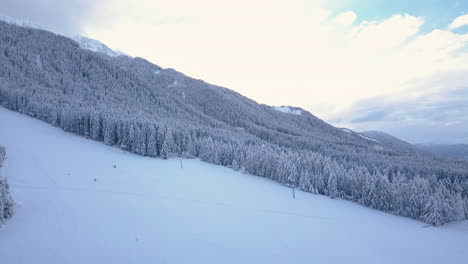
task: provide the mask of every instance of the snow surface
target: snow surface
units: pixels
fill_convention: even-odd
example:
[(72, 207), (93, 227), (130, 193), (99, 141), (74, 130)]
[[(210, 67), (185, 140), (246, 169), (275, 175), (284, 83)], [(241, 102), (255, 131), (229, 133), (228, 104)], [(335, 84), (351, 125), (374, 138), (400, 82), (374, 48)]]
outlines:
[(351, 130), (346, 128), (342, 128), (342, 132), (343, 130), (344, 132), (352, 134), (354, 132), (352, 131)]
[(224, 167), (204, 163), (198, 160), (182, 160), (183, 169), (178, 159), (163, 160), (139, 156), (65, 132), (41, 121), (0, 108), (0, 144), (6, 145), (8, 176), (13, 197), (17, 203), (15, 216), (0, 228), (0, 249), (1, 263), (80, 263), (374, 263), (468, 263), (468, 222), (453, 223), (439, 228), (427, 227), (421, 222), (387, 214), (344, 201), (296, 191), (296, 199), (292, 199), (291, 189), (262, 178), (243, 174)]
[(273, 106), (272, 108), (276, 110), (284, 113), (300, 115), (302, 114), (302, 111), (298, 109), (294, 109), (288, 106)]
[(80, 48), (89, 50), (107, 55), (111, 57), (124, 56), (125, 54), (119, 51), (116, 51), (111, 49), (104, 44), (97, 40), (81, 36), (72, 36), (74, 37), (70, 37), (79, 44)]

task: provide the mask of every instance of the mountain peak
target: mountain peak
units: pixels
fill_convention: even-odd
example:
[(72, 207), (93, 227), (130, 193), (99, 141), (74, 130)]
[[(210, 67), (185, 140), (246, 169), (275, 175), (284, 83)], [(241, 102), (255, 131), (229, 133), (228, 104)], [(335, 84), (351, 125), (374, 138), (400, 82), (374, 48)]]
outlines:
[(97, 40), (77, 35), (75, 36), (70, 37), (79, 44), (80, 48), (89, 50), (95, 52), (107, 55), (111, 57), (126, 56), (123, 52), (117, 51), (111, 49), (103, 43)]
[[(110, 49), (110, 48), (101, 42), (97, 40), (82, 36), (78, 35), (72, 36), (68, 36), (64, 36), (70, 38), (79, 44), (80, 48), (107, 55), (111, 57), (126, 56), (123, 52), (118, 51)], [(0, 21), (3, 21), (9, 24), (15, 25), (28, 28), (44, 30), (55, 34), (59, 34), (43, 25), (34, 22), (23, 20), (0, 14)]]

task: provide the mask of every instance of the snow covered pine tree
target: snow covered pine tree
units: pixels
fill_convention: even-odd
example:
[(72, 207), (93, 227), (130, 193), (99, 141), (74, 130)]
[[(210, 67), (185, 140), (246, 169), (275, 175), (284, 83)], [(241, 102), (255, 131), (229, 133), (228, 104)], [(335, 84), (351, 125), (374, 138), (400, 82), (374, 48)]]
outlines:
[(6, 221), (4, 220), (11, 218), (13, 214), (13, 204), (14, 206), (9, 190), (9, 186), (6, 178), (3, 171), (3, 164), (6, 157), (6, 152), (4, 147), (0, 145), (0, 226)]

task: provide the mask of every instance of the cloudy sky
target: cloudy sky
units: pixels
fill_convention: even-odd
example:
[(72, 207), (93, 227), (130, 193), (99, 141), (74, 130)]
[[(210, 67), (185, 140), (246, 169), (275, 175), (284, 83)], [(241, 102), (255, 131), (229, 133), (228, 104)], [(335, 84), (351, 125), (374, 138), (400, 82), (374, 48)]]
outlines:
[(357, 131), (372, 130), (385, 131), (411, 142), (468, 143), (468, 12), (468, 1), (438, 0), (413, 1), (401, 0), (241, 0), (234, 1), (214, 0), (99, 0), (0, 0), (1, 14), (37, 22), (57, 32), (68, 35), (79, 34), (100, 40), (112, 48), (120, 50), (130, 55), (143, 57), (161, 66), (174, 68), (194, 77), (235, 90), (259, 102), (271, 105), (292, 105), (302, 107), (336, 126), (348, 127)]

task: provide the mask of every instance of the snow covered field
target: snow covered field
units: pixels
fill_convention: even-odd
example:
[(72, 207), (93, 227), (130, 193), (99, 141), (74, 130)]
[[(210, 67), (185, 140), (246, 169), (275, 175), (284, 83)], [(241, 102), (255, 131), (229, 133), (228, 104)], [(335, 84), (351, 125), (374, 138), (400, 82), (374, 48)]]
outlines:
[(183, 160), (183, 169), (178, 159), (164, 160), (142, 157), (64, 132), (43, 122), (0, 108), (0, 143), (7, 148), (7, 163), (4, 171), (9, 179), (14, 199), (17, 203), (15, 216), (0, 229), (0, 263), (180, 263), (468, 263), (468, 222), (450, 224), (439, 228), (424, 227), (424, 223), (379, 212), (348, 202), (296, 191), (296, 199), (292, 199), (290, 189), (262, 178), (239, 173), (224, 167), (212, 165), (195, 160)]

